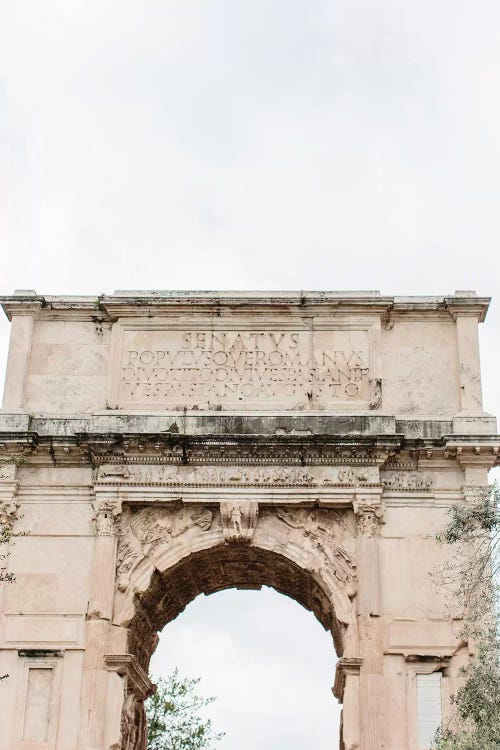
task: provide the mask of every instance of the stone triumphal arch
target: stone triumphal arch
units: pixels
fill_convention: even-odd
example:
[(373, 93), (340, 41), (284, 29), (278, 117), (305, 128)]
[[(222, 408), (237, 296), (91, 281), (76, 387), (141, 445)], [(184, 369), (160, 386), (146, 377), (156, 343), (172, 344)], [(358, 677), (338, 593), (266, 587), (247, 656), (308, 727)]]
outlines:
[(0, 587), (0, 672), (10, 676), (1, 682), (0, 747), (5, 750), (144, 750), (144, 701), (152, 690), (147, 668), (161, 628), (198, 595), (230, 587), (253, 588), (269, 585), (311, 610), (330, 634), (339, 658), (332, 691), (343, 704), (341, 747), (347, 750), (414, 750), (427, 747), (430, 729), (447, 711), (447, 696), (454, 690), (459, 668), (470, 658), (471, 646), (456, 638), (461, 623), (452, 619), (429, 573), (440, 562), (442, 550), (433, 537), (453, 503), (470, 501), (480, 492), (497, 457), (496, 421), (482, 410), (477, 327), (485, 316), (489, 301), (467, 291), (446, 297), (388, 298), (376, 293), (224, 293), (122, 292), (100, 297), (47, 297), (23, 290), (1, 300), (12, 326), (0, 430), (0, 515), (3, 525), (19, 533), (4, 562), (17, 579)]

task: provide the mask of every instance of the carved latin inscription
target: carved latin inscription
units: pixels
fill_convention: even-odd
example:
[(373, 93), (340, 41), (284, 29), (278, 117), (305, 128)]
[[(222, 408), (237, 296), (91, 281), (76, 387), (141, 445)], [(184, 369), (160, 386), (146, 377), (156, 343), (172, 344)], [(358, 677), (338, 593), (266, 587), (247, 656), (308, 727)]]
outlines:
[(325, 330), (222, 330), (212, 331), (147, 329), (143, 330), (124, 329), (114, 398), (121, 404), (142, 404), (182, 408), (241, 407), (247, 404), (258, 404), (260, 409), (280, 404), (289, 408), (326, 408), (334, 404), (362, 402), (378, 407), (378, 396), (374, 401), (373, 375), (371, 371), (369, 329), (345, 328)]

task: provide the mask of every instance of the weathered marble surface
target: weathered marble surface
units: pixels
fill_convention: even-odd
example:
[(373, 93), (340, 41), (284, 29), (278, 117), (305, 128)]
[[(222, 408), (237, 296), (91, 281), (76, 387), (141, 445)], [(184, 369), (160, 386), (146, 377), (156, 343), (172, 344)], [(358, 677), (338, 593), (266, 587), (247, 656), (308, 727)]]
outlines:
[(0, 428), (0, 520), (20, 535), (5, 561), (18, 580), (0, 589), (0, 672), (11, 676), (0, 684), (4, 721), (0, 722), (0, 749), (35, 747), (56, 750), (139, 750), (144, 744), (143, 702), (151, 689), (146, 670), (160, 629), (196, 596), (231, 586), (273, 586), (308, 607), (331, 633), (339, 659), (333, 691), (343, 703), (343, 741), (348, 750), (414, 750), (418, 747), (416, 675), (443, 668), (443, 694), (454, 690), (460, 667), (469, 657), (468, 647), (457, 643), (458, 622), (449, 619), (442, 595), (427, 574), (442, 561), (442, 549), (431, 539), (451, 504), (477, 497), (499, 455), (495, 419), (482, 411), (477, 328), (485, 316), (489, 300), (465, 292), (445, 297), (393, 298), (371, 293), (212, 293), (136, 292), (97, 297), (47, 297), (25, 292), (1, 300), (13, 326)]

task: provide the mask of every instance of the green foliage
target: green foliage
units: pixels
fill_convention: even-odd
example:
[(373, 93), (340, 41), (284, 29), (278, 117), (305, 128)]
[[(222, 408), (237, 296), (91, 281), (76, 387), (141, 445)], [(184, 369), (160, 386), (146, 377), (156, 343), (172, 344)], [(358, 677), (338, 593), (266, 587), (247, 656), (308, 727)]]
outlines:
[[(0, 584), (4, 582), (12, 583), (14, 580), (14, 575), (10, 572), (8, 572), (4, 562), (8, 556), (8, 546), (13, 543), (12, 540), (13, 534), (9, 526), (0, 523)], [(0, 681), (8, 677), (7, 673), (0, 676)]]
[(166, 678), (157, 680), (157, 692), (149, 698), (146, 704), (146, 711), (148, 726), (148, 750), (211, 750), (218, 741), (222, 738), (224, 733), (217, 733), (213, 729), (211, 720), (203, 718), (203, 709), (214, 701), (213, 697), (205, 698), (197, 695), (196, 688), (201, 679), (188, 679), (180, 677), (177, 668), (173, 673)]
[(451, 511), (450, 523), (437, 538), (444, 544), (457, 545), (457, 553), (454, 571), (456, 584), (453, 593), (456, 604), (462, 609), (465, 618), (461, 637), (475, 644), (476, 657), (469, 666), (462, 670), (463, 684), (451, 699), (455, 710), (451, 719), (439, 732), (434, 745), (437, 750), (500, 750), (500, 650), (498, 620), (498, 580), (500, 572), (500, 491), (496, 485), (468, 506), (455, 506)]
[(4, 562), (8, 556), (8, 548), (13, 542), (13, 537), (15, 536), (10, 528), (6, 525), (0, 523), (0, 583), (4, 582), (8, 582), (12, 583), (14, 580), (14, 574), (7, 571)]

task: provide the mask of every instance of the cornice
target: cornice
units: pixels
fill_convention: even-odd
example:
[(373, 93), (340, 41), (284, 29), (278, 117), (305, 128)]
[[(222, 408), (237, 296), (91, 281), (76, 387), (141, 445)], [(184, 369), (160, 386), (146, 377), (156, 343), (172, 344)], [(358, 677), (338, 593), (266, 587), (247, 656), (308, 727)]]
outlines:
[(446, 439), (446, 450), (454, 455), (457, 461), (463, 468), (475, 466), (489, 470), (494, 467), (500, 465), (500, 435), (479, 435), (475, 436), (451, 436)]
[(400, 449), (401, 436), (359, 437), (347, 438), (343, 436), (283, 436), (241, 435), (230, 437), (226, 436), (200, 435), (195, 436), (155, 433), (138, 435), (134, 434), (82, 435), (77, 437), (79, 446), (86, 449), (95, 465), (106, 462), (155, 464), (160, 463), (204, 465), (211, 464), (222, 466), (236, 464), (240, 465), (277, 466), (284, 464), (289, 466), (326, 465), (368, 465), (379, 466)]
[(465, 466), (480, 466), (488, 469), (499, 463), (500, 436), (471, 435), (463, 436), (446, 436), (432, 440), (407, 440), (402, 434), (384, 435), (270, 435), (248, 434), (222, 435), (204, 434), (192, 435), (162, 432), (144, 433), (78, 433), (71, 436), (41, 435), (35, 432), (0, 432), (0, 463), (29, 463), (33, 465), (74, 465), (98, 466), (103, 463), (192, 465), (241, 466), (376, 466), (385, 470), (444, 469), (450, 460)]
[(347, 675), (358, 677), (363, 663), (363, 659), (354, 657), (343, 657), (338, 660), (336, 667), (334, 686), (332, 688), (332, 692), (339, 702), (342, 702), (344, 693), (346, 679)]
[(454, 320), (459, 316), (470, 316), (476, 318), (480, 322), (484, 322), (491, 301), (491, 297), (461, 296), (456, 294), (455, 296), (445, 297), (444, 301), (446, 308)]
[(390, 316), (422, 316), (450, 314), (455, 318), (458, 314), (473, 315), (483, 322), (490, 302), (489, 297), (478, 297), (472, 293), (457, 293), (453, 295), (403, 297), (382, 295), (375, 291), (356, 292), (351, 291), (118, 291), (110, 295), (86, 296), (67, 296), (39, 295), (34, 292), (19, 292), (12, 295), (0, 296), (0, 303), (9, 319), (16, 314), (39, 314), (45, 319), (70, 319), (93, 320), (112, 322), (120, 317), (133, 317), (170, 316), (175, 314), (192, 313), (224, 315), (225, 310), (243, 314), (290, 314), (291, 309), (297, 314), (376, 314), (390, 327)]
[(142, 700), (144, 700), (156, 691), (156, 687), (149, 678), (146, 672), (140, 665), (136, 657), (130, 654), (121, 654), (117, 655), (105, 655), (106, 670), (115, 672), (127, 678), (129, 688)]

